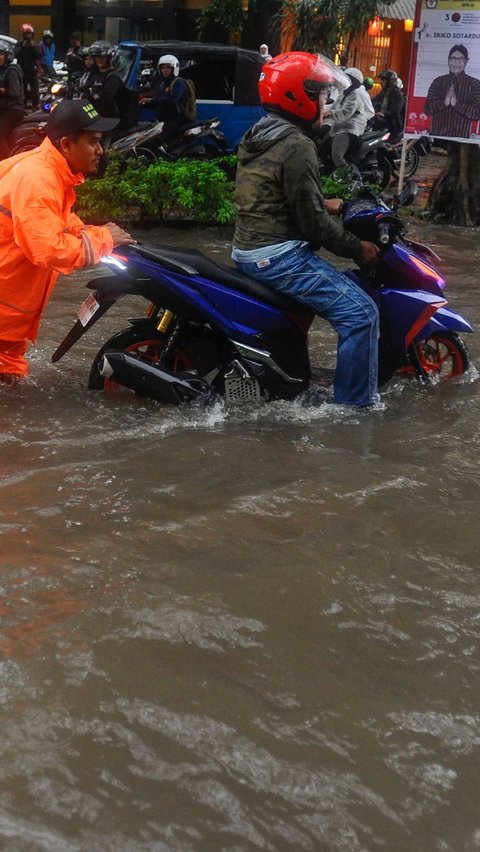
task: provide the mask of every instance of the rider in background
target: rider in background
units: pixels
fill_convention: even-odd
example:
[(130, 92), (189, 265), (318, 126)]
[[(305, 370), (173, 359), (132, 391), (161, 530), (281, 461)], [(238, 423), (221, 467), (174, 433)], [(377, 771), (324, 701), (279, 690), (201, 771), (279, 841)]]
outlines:
[(350, 67), (345, 70), (345, 73), (350, 76), (354, 76), (361, 84), (358, 90), (361, 100), (367, 124), (374, 116), (375, 112), (370, 95), (368, 93), (365, 83), (365, 79), (359, 68)]
[(0, 41), (0, 160), (8, 155), (9, 151), (8, 138), (10, 133), (22, 120), (25, 114), (23, 79), (21, 69), (17, 64), (13, 64), (13, 50), (9, 43)]
[(187, 118), (188, 96), (187, 85), (183, 79), (179, 76), (180, 66), (178, 58), (170, 53), (160, 57), (157, 64), (157, 71), (152, 80), (152, 88), (146, 98), (142, 98), (143, 102), (151, 104), (156, 110), (156, 117), (158, 121), (165, 122), (162, 133), (166, 140), (176, 136), (189, 119)]
[[(348, 153), (357, 148), (359, 138), (365, 131), (367, 121), (375, 114), (368, 95), (363, 86), (363, 74), (359, 69), (352, 67), (344, 71), (350, 81), (350, 85), (339, 99), (334, 103), (333, 108), (324, 112), (323, 119), (330, 124), (330, 129), (318, 148), (320, 157), (327, 167), (337, 168), (346, 164)], [(369, 101), (369, 105), (365, 102), (365, 98)]]
[(386, 125), (392, 137), (390, 141), (395, 141), (402, 135), (404, 126), (404, 97), (397, 85), (398, 75), (393, 69), (387, 69), (378, 73), (378, 77), (381, 82), (382, 90), (373, 100), (373, 104), (375, 109), (375, 125), (379, 127)]
[(81, 52), (83, 48), (82, 49), (80, 34), (77, 32), (72, 32), (69, 37), (69, 41), (70, 45), (66, 53), (65, 62), (68, 73), (68, 79), (71, 81), (75, 81), (83, 73), (84, 69), (83, 61)]
[(81, 74), (77, 74), (75, 80), (75, 87), (77, 91), (83, 95), (90, 96), (92, 84), (96, 76), (98, 76), (98, 72), (95, 60), (91, 53), (90, 47), (82, 47), (79, 51), (79, 57), (81, 58), (83, 65), (83, 70)]
[(26, 105), (29, 98), (34, 109), (38, 108), (39, 102), (39, 85), (37, 68), (37, 64), (41, 59), (41, 52), (39, 47), (34, 44), (34, 29), (30, 23), (24, 23), (21, 28), (22, 36), (22, 41), (17, 43), (14, 50), (14, 55), (23, 73), (23, 79), (25, 103)]
[(120, 76), (112, 67), (112, 60), (116, 50), (110, 42), (104, 40), (100, 40), (93, 43), (90, 47), (90, 53), (93, 57), (96, 65), (96, 69), (92, 76), (90, 91), (90, 99), (100, 115), (104, 117), (119, 119), (117, 130), (126, 130), (135, 125), (138, 119), (138, 101), (135, 93), (126, 87)]
[(40, 54), (40, 60), (45, 74), (51, 77), (55, 76), (55, 71), (54, 64), (56, 53), (56, 47), (52, 31), (48, 29), (45, 29), (42, 35), (42, 39), (39, 44)]
[(339, 214), (343, 205), (339, 198), (324, 201), (316, 146), (307, 134), (312, 126), (321, 121), (328, 90), (345, 85), (345, 76), (333, 63), (321, 56), (300, 52), (292, 52), (274, 57), (270, 63), (264, 65), (259, 83), (259, 95), (267, 113), (247, 132), (239, 146), (235, 201), (236, 217), (232, 257), (241, 271), (275, 290), (302, 302), (327, 320), (338, 334), (337, 364), (334, 382), (334, 399), (338, 403), (360, 406), (371, 406), (377, 399), (378, 347), (379, 325), (377, 308), (368, 295), (353, 281), (315, 253), (322, 247), (340, 257), (352, 257), (360, 264), (378, 263), (379, 251), (376, 245), (346, 232), (333, 214)]

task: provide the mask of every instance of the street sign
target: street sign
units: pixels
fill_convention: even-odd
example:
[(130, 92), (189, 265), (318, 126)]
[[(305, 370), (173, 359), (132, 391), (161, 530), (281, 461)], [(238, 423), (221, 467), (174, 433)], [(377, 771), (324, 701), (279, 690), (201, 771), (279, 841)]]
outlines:
[(421, 135), (476, 144), (480, 144), (480, 0), (417, 0), (414, 36), (406, 110), (405, 137), (412, 138)]

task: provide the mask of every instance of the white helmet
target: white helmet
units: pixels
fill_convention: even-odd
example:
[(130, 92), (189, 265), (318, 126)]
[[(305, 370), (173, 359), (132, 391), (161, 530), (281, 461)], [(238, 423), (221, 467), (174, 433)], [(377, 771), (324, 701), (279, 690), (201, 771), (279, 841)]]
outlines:
[(364, 76), (360, 69), (359, 69), (355, 67), (348, 67), (350, 68), (346, 68), (344, 73), (351, 77), (352, 77), (362, 84), (363, 84)]
[(173, 74), (176, 78), (179, 74), (180, 66), (179, 61), (177, 57), (171, 54), (167, 54), (160, 57), (157, 63), (157, 69), (160, 70), (161, 65), (169, 65), (173, 67)]

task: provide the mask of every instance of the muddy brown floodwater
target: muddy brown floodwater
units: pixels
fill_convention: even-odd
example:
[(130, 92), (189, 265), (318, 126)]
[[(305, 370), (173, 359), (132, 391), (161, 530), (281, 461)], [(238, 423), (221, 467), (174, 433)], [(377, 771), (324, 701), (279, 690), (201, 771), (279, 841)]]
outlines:
[[(395, 380), (383, 391), (384, 410), (361, 414), (295, 402), (226, 410), (222, 404), (185, 411), (133, 400), (105, 398), (86, 390), (89, 365), (102, 340), (145, 307), (122, 301), (56, 366), (49, 357), (69, 328), (91, 273), (82, 273), (59, 285), (46, 313), (31, 361), (31, 378), (23, 387), (0, 389), (1, 497), (0, 532), (0, 848), (12, 852), (165, 852), (223, 852), (384, 849), (399, 852), (472, 852), (480, 847), (479, 755), (480, 741), (479, 615), (480, 595), (480, 396), (475, 365), (464, 378), (438, 386)], [(443, 258), (451, 305), (480, 327), (478, 233), (413, 223), (411, 234), (431, 244)], [(150, 241), (200, 247), (221, 261), (228, 258), (229, 233), (198, 229), (190, 231), (160, 230), (143, 235)], [(332, 365), (336, 340), (319, 320), (312, 331), (313, 362)], [(474, 365), (480, 364), (479, 336), (468, 339)]]

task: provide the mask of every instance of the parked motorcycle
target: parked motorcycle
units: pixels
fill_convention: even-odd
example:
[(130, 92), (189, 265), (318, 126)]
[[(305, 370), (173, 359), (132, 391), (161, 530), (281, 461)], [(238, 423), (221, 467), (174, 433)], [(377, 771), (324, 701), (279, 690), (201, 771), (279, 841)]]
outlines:
[[(122, 296), (135, 294), (150, 302), (145, 317), (129, 319), (129, 325), (104, 343), (92, 362), (88, 388), (105, 391), (122, 385), (143, 397), (175, 404), (220, 395), (229, 403), (250, 400), (292, 399), (306, 389), (312, 381), (307, 337), (314, 315), (310, 309), (229, 267), (221, 265), (195, 250), (172, 249), (147, 243), (117, 249), (103, 261), (112, 274), (94, 278), (87, 286), (92, 291), (78, 311), (78, 318), (51, 358), (56, 363)], [(398, 373), (426, 380), (431, 377), (448, 378), (463, 374), (469, 365), (468, 352), (458, 333), (472, 332), (471, 324), (447, 306), (444, 280), (433, 264), (438, 258), (429, 248), (406, 238), (404, 225), (397, 212), (369, 190), (362, 187), (357, 197), (344, 205), (343, 220), (345, 228), (362, 239), (374, 241), (381, 250), (381, 262), (374, 268), (351, 269), (347, 274), (374, 299), (380, 311), (381, 324), (379, 385)], [(411, 181), (403, 190), (397, 204), (405, 204), (414, 199)]]
[[(431, 149), (431, 142), (429, 137), (422, 136), (415, 139), (407, 139), (405, 147), (405, 155), (404, 178), (407, 179), (412, 177), (417, 170), (421, 157), (425, 156)], [(386, 147), (391, 164), (392, 174), (395, 178), (399, 177), (402, 153), (403, 139), (391, 144), (387, 143)]]
[(148, 163), (155, 162), (158, 158), (175, 161), (183, 157), (196, 158), (210, 158), (225, 155), (228, 146), (224, 135), (217, 129), (220, 123), (216, 118), (191, 122), (180, 130), (178, 134), (166, 141), (162, 136), (163, 122), (144, 123), (110, 144), (110, 150), (116, 151), (124, 156), (130, 155), (142, 159)]
[[(223, 156), (226, 152), (228, 144), (224, 136), (218, 129), (220, 122), (214, 118), (189, 122), (178, 134), (166, 142), (161, 135), (164, 122), (144, 122), (120, 133), (117, 139), (114, 134), (109, 149), (117, 151), (122, 155), (136, 157), (149, 164), (155, 162), (158, 158), (175, 161), (182, 157), (209, 159), (213, 157)], [(50, 93), (45, 99), (41, 109), (26, 115), (22, 121), (12, 132), (10, 136), (11, 149), (10, 156), (38, 147), (45, 137), (49, 113), (54, 104), (67, 97), (71, 97), (70, 82), (54, 84)]]

